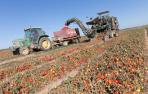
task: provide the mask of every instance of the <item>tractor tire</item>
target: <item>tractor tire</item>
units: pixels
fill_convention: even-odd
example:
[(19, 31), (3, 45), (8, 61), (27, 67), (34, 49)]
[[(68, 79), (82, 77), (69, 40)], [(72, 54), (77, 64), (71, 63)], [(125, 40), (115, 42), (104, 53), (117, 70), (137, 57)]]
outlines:
[(68, 46), (68, 41), (64, 41), (63, 44), (63, 46)]
[(27, 55), (31, 52), (30, 51), (28, 47), (23, 47), (19, 49), (19, 53), (22, 55)]
[(50, 38), (44, 37), (42, 38), (41, 38), (39, 42), (40, 48), (40, 50), (44, 50), (42, 51), (48, 50), (52, 48), (52, 44), (50, 40), (48, 39)]

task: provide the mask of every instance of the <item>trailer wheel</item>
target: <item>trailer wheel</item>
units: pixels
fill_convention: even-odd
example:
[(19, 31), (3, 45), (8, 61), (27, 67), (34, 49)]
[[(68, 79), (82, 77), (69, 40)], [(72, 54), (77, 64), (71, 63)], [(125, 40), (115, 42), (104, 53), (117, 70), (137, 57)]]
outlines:
[(19, 53), (22, 55), (27, 55), (31, 52), (30, 51), (28, 47), (23, 47), (19, 49)]
[(75, 40), (76, 45), (77, 44), (80, 43), (80, 39), (78, 38), (76, 39)]
[(68, 41), (64, 41), (63, 44), (63, 46), (68, 46)]

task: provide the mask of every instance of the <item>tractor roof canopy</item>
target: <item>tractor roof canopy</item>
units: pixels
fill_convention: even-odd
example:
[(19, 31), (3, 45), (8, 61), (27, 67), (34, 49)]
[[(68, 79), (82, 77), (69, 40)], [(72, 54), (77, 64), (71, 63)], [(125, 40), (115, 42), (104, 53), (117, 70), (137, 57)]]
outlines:
[(100, 12), (97, 14), (101, 16), (104, 15), (109, 14), (109, 11), (102, 11), (104, 12)]
[(44, 32), (42, 28), (29, 28), (24, 30), (26, 34), (27, 33), (29, 32), (32, 33), (37, 33), (41, 35), (45, 35), (45, 30)]
[(42, 31), (42, 28), (30, 28), (23, 30), (26, 31), (31, 31), (29, 32), (36, 31)]

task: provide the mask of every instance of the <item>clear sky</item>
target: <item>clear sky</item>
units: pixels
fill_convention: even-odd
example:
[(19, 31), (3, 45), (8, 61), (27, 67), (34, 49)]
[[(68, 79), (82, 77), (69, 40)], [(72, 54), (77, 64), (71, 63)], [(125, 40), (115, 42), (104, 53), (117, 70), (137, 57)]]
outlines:
[(53, 36), (52, 32), (57, 31), (62, 27), (63, 27), (65, 22), (68, 18), (75, 17), (79, 18), (81, 20), (85, 23), (88, 19), (87, 16), (90, 17), (95, 17), (97, 12), (107, 10), (111, 11), (111, 15), (117, 16), (119, 20), (120, 24), (120, 28), (124, 28), (136, 26), (141, 25), (148, 24), (148, 0), (1, 0), (0, 3), (0, 49), (5, 48), (9, 48), (7, 47), (11, 46), (11, 41), (18, 38), (23, 38), (24, 34), (23, 30), (31, 25), (33, 27), (41, 27), (51, 36)]

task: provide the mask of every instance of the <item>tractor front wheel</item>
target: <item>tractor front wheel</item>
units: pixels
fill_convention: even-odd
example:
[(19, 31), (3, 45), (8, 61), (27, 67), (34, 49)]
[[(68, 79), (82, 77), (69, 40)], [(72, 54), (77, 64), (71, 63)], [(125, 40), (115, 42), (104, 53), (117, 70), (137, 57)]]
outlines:
[(23, 47), (19, 49), (19, 53), (22, 55), (27, 55), (31, 52), (30, 51), (28, 47)]
[(44, 37), (40, 39), (39, 43), (41, 50), (46, 51), (44, 50), (49, 50), (52, 46), (51, 41), (46, 37)]

